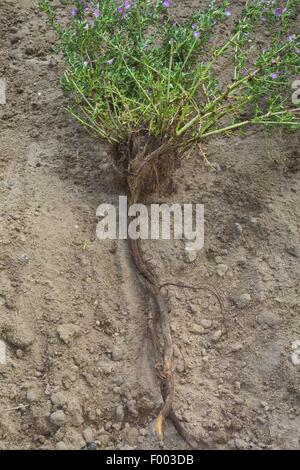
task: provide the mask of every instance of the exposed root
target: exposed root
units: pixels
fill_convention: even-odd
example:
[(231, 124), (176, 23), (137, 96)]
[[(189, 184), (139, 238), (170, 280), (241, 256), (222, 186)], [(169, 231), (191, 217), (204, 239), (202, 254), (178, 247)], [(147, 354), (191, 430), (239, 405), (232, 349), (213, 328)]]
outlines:
[[(191, 448), (198, 449), (208, 449), (208, 445), (198, 440), (188, 433), (178, 418), (173, 408), (174, 394), (173, 355), (173, 344), (170, 325), (168, 302), (162, 292), (162, 288), (169, 285), (196, 290), (201, 288), (169, 282), (161, 285), (157, 276), (149, 270), (143, 256), (140, 240), (133, 240), (129, 238), (129, 247), (132, 260), (144, 287), (150, 293), (155, 305), (155, 312), (149, 314), (148, 320), (154, 351), (157, 374), (159, 378), (162, 397), (164, 402), (156, 422), (156, 432), (163, 439), (163, 429), (166, 419), (170, 419), (178, 433)], [(161, 178), (170, 174), (171, 170), (179, 166), (181, 157), (174, 144), (165, 143), (157, 139), (151, 139), (146, 135), (137, 134), (130, 137), (126, 147), (122, 149), (121, 155), (117, 164), (127, 176), (127, 183), (129, 195), (129, 204), (141, 203), (147, 195), (156, 190)], [(206, 288), (217, 296), (222, 311), (222, 303), (219, 297), (211, 288)], [(161, 347), (160, 339), (159, 330), (163, 340), (163, 346)]]
[[(173, 408), (174, 394), (173, 351), (173, 344), (170, 326), (168, 306), (166, 301), (161, 292), (163, 286), (170, 285), (197, 290), (199, 288), (182, 284), (168, 283), (160, 285), (157, 278), (153, 273), (149, 271), (143, 258), (139, 240), (129, 240), (130, 251), (133, 262), (140, 276), (142, 283), (151, 295), (155, 303), (155, 314), (151, 313), (148, 318), (149, 328), (153, 345), (157, 372), (160, 382), (161, 393), (164, 401), (164, 404), (156, 421), (156, 432), (163, 439), (163, 426), (166, 419), (169, 417), (178, 433), (191, 448), (196, 449), (209, 449), (208, 445), (190, 434), (184, 427), (177, 416)], [(163, 352), (161, 349), (158, 332), (158, 325), (161, 328), (163, 340)], [(218, 298), (222, 307), (221, 301), (218, 296)]]

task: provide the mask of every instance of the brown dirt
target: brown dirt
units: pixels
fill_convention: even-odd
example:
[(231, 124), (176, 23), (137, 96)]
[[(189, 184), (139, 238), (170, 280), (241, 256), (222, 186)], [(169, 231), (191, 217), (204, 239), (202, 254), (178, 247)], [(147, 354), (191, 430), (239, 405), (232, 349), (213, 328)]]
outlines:
[[(117, 203), (118, 180), (110, 164), (110, 150), (88, 136), (63, 112), (64, 100), (56, 84), (64, 63), (52, 53), (55, 37), (46, 30), (45, 21), (33, 0), (1, 0), (0, 27), (0, 78), (7, 80), (7, 105), (0, 105), (0, 338), (7, 345), (7, 365), (0, 365), (0, 449), (79, 449), (92, 440), (101, 448), (157, 448), (161, 445), (153, 434), (153, 424), (162, 402), (153, 369), (152, 350), (147, 328), (148, 301), (130, 263), (126, 242), (101, 242), (96, 239), (96, 209), (102, 202)], [(206, 246), (194, 261), (187, 258), (183, 242), (150, 242), (143, 245), (149, 264), (165, 280), (172, 278), (195, 285), (212, 285), (223, 299), (224, 311), (222, 315), (217, 301), (209, 291), (197, 293), (168, 287), (173, 316), (172, 321), (176, 358), (176, 410), (188, 429), (205, 440), (214, 448), (294, 448), (300, 448), (300, 371), (291, 361), (292, 343), (300, 338), (299, 301), (299, 137), (280, 131), (268, 134), (253, 129), (246, 134), (214, 139), (205, 148), (206, 155), (217, 168), (213, 172), (198, 154), (191, 156), (173, 178), (174, 193), (157, 195), (155, 202), (204, 202), (206, 214)], [(172, 449), (187, 448), (172, 427), (167, 425), (165, 447)], [(195, 2), (185, 1), (181, 12), (188, 12)], [(217, 274), (227, 268), (225, 276)]]

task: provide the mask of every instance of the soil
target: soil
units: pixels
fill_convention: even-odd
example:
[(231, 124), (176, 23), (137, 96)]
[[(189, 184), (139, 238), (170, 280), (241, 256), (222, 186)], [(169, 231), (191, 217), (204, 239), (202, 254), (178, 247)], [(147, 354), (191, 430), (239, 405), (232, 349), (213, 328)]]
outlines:
[[(7, 104), (0, 107), (0, 339), (6, 347), (6, 364), (0, 365), (0, 449), (78, 449), (82, 448), (117, 449), (153, 448), (182, 449), (188, 448), (168, 422), (166, 427), (165, 444), (160, 443), (154, 432), (154, 421), (162, 404), (154, 369), (153, 353), (147, 326), (149, 301), (130, 262), (126, 241), (100, 241), (96, 239), (96, 209), (102, 203), (117, 203), (122, 188), (111, 164), (111, 150), (86, 134), (64, 111), (65, 100), (58, 86), (58, 79), (63, 69), (62, 58), (53, 54), (55, 35), (47, 30), (44, 17), (33, 0), (0, 0), (0, 78), (7, 82)], [(203, 149), (214, 170), (205, 162), (200, 152), (189, 156), (173, 177), (173, 190), (152, 198), (153, 202), (204, 203), (206, 216), (205, 247), (196, 257), (187, 256), (183, 241), (155, 241), (142, 243), (150, 266), (164, 281), (170, 279), (204, 287), (196, 292), (168, 286), (172, 315), (171, 320), (175, 346), (176, 411), (188, 430), (216, 449), (296, 449), (300, 447), (300, 371), (291, 345), (300, 338), (299, 295), (299, 211), (299, 135), (278, 131), (270, 133), (253, 128), (246, 133), (212, 139)], [(197, 2), (181, 1), (180, 14), (188, 14)], [(222, 299), (223, 310), (216, 299), (207, 286), (212, 287)]]

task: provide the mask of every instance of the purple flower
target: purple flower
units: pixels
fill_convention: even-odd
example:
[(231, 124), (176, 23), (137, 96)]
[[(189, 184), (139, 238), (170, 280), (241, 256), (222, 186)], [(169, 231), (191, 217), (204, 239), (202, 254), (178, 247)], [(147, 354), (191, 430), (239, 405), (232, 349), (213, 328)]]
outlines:
[(231, 11), (227, 9), (227, 10), (224, 11), (225, 16), (230, 17), (232, 13), (231, 12)]
[(278, 78), (278, 74), (274, 72), (275, 73), (273, 73), (270, 75), (272, 79), (274, 79)]
[(164, 0), (163, 2), (163, 6), (167, 8), (171, 7), (172, 5), (172, 1), (170, 0)]
[(111, 60), (110, 58), (107, 62), (108, 65), (112, 65), (114, 63), (115, 59), (113, 57)]
[(89, 7), (85, 7), (84, 9), (84, 13), (89, 13)]
[(194, 38), (197, 39), (200, 37), (201, 33), (199, 31), (195, 31), (193, 34)]
[(131, 0), (125, 0), (124, 8), (126, 9), (130, 9), (132, 5)]
[(100, 12), (99, 8), (96, 8), (94, 11), (94, 16), (97, 18), (101, 17), (100, 16)]
[(78, 12), (78, 9), (76, 8), (72, 8), (71, 13), (71, 14), (73, 17), (77, 16)]
[(300, 54), (300, 49), (298, 49), (294, 52), (296, 52), (296, 54)]
[(121, 6), (119, 6), (117, 10), (119, 14), (123, 14), (124, 12), (124, 8)]
[(279, 7), (275, 9), (274, 14), (276, 17), (280, 17), (286, 10), (286, 8), (283, 8)]
[(195, 23), (193, 24), (192, 25), (192, 29), (195, 29), (193, 30), (197, 29), (197, 25)]

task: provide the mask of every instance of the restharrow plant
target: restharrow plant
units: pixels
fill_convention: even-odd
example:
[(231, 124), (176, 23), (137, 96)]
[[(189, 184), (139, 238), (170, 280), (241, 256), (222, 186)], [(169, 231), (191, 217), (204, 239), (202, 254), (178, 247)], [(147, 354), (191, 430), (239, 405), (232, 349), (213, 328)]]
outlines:
[[(292, 28), (297, 22), (299, 0), (243, 0), (244, 8), (239, 15), (227, 0), (213, 0), (209, 7), (193, 12), (186, 21), (174, 21), (175, 2), (171, 0), (138, 0), (64, 1), (62, 7), (54, 9), (49, 0), (42, 0), (41, 7), (58, 36), (58, 48), (65, 56), (67, 68), (61, 81), (63, 89), (69, 97), (69, 112), (86, 128), (101, 139), (117, 146), (119, 153), (117, 164), (126, 177), (131, 202), (139, 201), (156, 188), (165, 175), (180, 164), (180, 157), (193, 146), (218, 134), (227, 134), (252, 126), (285, 126), (291, 131), (300, 130), (300, 110), (291, 104), (291, 83), (300, 73), (300, 35)], [(164, 420), (169, 416), (182, 436), (190, 443), (191, 438), (182, 427), (172, 408), (174, 389), (172, 366), (173, 349), (168, 318), (168, 309), (157, 277), (150, 272), (145, 263), (139, 241), (129, 241), (132, 258), (144, 284), (154, 298), (165, 345), (161, 354), (157, 332), (151, 319), (149, 324), (158, 358), (163, 357), (159, 372), (164, 405), (157, 421), (157, 430), (161, 435)], [(225, 61), (229, 65), (225, 80), (222, 68)]]

